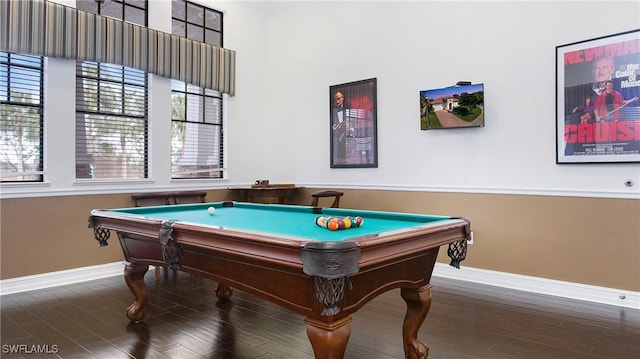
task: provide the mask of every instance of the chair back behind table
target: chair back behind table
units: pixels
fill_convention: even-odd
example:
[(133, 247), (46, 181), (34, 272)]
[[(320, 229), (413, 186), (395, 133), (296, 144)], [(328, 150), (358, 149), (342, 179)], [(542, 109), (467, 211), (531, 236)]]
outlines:
[(323, 190), (321, 191), (311, 192), (312, 200), (311, 206), (315, 207), (319, 207), (320, 199), (325, 198), (333, 198), (333, 202), (330, 207), (333, 208), (339, 208), (340, 199), (344, 194), (343, 192), (334, 190)]

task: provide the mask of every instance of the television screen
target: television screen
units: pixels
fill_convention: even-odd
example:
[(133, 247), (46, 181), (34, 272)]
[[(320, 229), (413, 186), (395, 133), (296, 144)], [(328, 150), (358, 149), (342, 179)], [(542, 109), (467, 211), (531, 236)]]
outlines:
[(483, 84), (465, 84), (465, 85), (434, 89), (420, 91), (420, 108), (421, 130), (442, 129), (472, 127), (484, 127), (484, 88)]

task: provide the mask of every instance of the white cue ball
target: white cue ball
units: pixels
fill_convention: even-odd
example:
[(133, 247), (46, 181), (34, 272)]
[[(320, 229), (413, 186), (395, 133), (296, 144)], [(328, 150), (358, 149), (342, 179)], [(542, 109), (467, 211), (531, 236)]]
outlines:
[(208, 213), (211, 215), (213, 215), (215, 212), (215, 208), (213, 207), (209, 207), (208, 209)]

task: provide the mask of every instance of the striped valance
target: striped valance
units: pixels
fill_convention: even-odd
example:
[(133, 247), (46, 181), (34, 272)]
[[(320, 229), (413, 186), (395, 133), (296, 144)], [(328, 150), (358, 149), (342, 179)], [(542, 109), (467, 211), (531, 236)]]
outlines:
[(10, 52), (117, 64), (138, 69), (161, 76), (179, 80), (198, 86), (234, 95), (235, 91), (235, 51), (230, 50), (199, 42), (116, 19), (95, 14), (43, 0), (14, 0), (0, 2), (0, 50)]

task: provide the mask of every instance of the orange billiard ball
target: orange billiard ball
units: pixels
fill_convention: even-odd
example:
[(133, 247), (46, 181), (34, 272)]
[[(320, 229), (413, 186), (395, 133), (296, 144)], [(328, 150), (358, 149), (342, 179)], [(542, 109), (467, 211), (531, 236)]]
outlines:
[(330, 230), (335, 231), (339, 229), (338, 222), (336, 219), (333, 218), (328, 222), (327, 227)]

